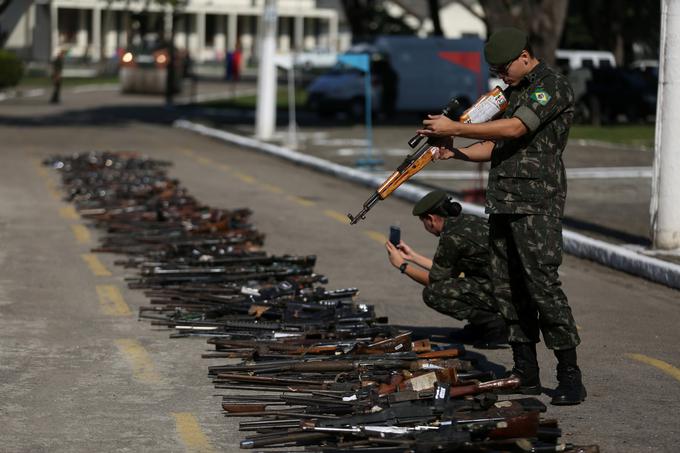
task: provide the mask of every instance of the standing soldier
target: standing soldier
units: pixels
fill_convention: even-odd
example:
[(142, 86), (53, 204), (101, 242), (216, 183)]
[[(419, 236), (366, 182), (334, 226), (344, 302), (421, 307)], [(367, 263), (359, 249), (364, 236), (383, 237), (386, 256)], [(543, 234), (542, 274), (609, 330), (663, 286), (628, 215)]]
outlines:
[[(539, 330), (548, 348), (553, 349), (558, 360), (557, 371), (558, 386), (551, 404), (572, 406), (585, 400), (586, 392), (577, 362), (576, 348), (580, 341), (570, 307), (562, 290), (558, 272), (562, 259), (561, 221), (566, 197), (566, 178), (562, 158), (574, 112), (573, 92), (566, 78), (534, 57), (526, 32), (511, 28), (500, 30), (491, 36), (485, 46), (485, 57), (491, 68), (509, 87), (506, 91), (508, 106), (500, 119), (480, 124), (465, 124), (452, 121), (442, 115), (430, 115), (419, 132), (428, 136), (441, 137), (438, 159), (456, 158), (473, 161), (491, 161), (488, 183), (486, 209), (489, 214), (492, 277), (495, 295), (501, 312), (509, 327), (509, 340), (513, 351), (514, 367), (512, 373), (521, 378), (520, 392), (538, 394), (541, 390), (535, 344), (539, 341)], [(466, 148), (456, 149), (451, 138), (457, 136), (482, 140)]]
[(51, 68), (51, 77), (53, 85), (53, 92), (51, 98), (49, 102), (55, 104), (60, 102), (60, 92), (62, 80), (62, 75), (64, 62), (65, 52), (64, 50), (60, 50), (52, 61)]
[(427, 194), (413, 207), (413, 215), (418, 216), (426, 230), (439, 238), (437, 249), (432, 260), (417, 253), (402, 241), (396, 246), (389, 242), (385, 243), (391, 264), (413, 280), (423, 285), (423, 299), (426, 305), (441, 313), (459, 320), (470, 321), (465, 330), (469, 333), (474, 346), (480, 348), (495, 348), (507, 341), (507, 329), (495, 303), (489, 273), (488, 227), (486, 221), (473, 215), (461, 214), (461, 205), (450, 199), (444, 191), (437, 190)]

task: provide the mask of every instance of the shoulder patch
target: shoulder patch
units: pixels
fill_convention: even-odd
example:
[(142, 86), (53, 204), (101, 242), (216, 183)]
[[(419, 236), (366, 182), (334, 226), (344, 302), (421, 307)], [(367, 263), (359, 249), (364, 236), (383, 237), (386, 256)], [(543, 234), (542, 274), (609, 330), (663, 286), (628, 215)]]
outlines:
[(537, 102), (543, 106), (544, 106), (550, 101), (552, 97), (543, 90), (543, 88), (539, 88), (530, 95), (531, 99)]

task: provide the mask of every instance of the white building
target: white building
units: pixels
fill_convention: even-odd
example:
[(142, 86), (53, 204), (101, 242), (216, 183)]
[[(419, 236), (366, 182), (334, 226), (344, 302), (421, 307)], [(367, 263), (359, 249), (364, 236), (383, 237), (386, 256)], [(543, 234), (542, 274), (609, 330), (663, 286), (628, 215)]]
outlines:
[[(92, 62), (115, 58), (120, 50), (133, 45), (143, 31), (149, 36), (168, 34), (171, 13), (153, 0), (18, 0), (29, 6), (9, 36), (5, 47), (15, 51), (24, 59), (47, 62), (60, 49), (67, 49), (69, 58)], [(224, 60), (226, 53), (240, 46), (247, 64), (256, 53), (256, 39), (259, 20), (265, 0), (189, 0), (180, 13), (176, 29), (175, 45), (181, 49), (187, 49), (196, 62), (218, 62)], [(346, 50), (351, 45), (351, 36), (347, 29), (343, 9), (339, 0), (278, 0), (278, 52), (285, 53), (291, 50), (304, 51), (320, 50), (333, 52)], [(483, 13), (479, 4), (469, 2), (475, 10), (473, 14), (454, 0), (440, 0), (440, 20), (445, 37), (452, 38), (475, 35), (485, 38), (487, 29), (478, 16)], [(412, 27), (421, 36), (426, 36), (433, 31), (426, 0), (383, 0), (387, 12)]]
[[(61, 49), (67, 50), (68, 57), (94, 62), (116, 57), (120, 50), (134, 44), (142, 30), (148, 36), (167, 37), (171, 20), (170, 10), (151, 0), (36, 0), (30, 6), (10, 35), (5, 47), (14, 50), (24, 58), (37, 61), (47, 61)], [(256, 38), (259, 18), (263, 10), (264, 0), (189, 0), (179, 14), (174, 41), (178, 48), (188, 50), (196, 62), (223, 61), (226, 53), (240, 46), (246, 63), (256, 52)], [(278, 0), (278, 50), (283, 53), (293, 49), (308, 51), (317, 49), (334, 52), (349, 45), (349, 37), (340, 35), (338, 28), (339, 16), (336, 8), (318, 8), (316, 0)]]

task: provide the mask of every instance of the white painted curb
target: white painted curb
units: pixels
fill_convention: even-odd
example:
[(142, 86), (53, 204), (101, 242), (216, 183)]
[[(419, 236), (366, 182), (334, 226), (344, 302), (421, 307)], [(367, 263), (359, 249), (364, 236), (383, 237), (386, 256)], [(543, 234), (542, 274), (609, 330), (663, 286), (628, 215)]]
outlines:
[[(563, 233), (564, 249), (567, 253), (594, 261), (604, 265), (652, 280), (680, 290), (680, 265), (642, 255), (627, 248), (588, 237), (579, 233), (565, 229)], [(184, 120), (176, 120), (174, 126), (231, 143), (261, 151), (341, 178), (375, 188), (384, 181), (384, 177), (348, 167), (282, 147)], [(408, 183), (404, 183), (394, 192), (395, 196), (415, 203), (431, 190)], [(483, 207), (460, 201), (464, 212), (486, 217)]]

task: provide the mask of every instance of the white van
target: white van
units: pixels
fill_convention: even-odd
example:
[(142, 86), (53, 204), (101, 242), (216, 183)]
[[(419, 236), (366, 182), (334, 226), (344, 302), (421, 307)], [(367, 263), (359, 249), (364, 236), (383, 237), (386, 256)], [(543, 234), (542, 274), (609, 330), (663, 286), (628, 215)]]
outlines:
[(613, 53), (609, 51), (591, 50), (576, 50), (556, 49), (556, 63), (557, 67), (563, 68), (567, 67), (571, 70), (583, 68), (595, 68), (616, 67), (616, 62)]

